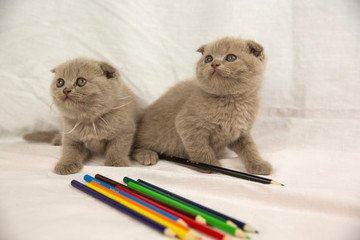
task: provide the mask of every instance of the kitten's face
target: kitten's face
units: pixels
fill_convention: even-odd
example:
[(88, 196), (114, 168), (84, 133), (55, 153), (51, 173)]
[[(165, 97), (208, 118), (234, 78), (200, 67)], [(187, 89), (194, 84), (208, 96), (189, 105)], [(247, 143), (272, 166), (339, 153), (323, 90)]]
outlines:
[(201, 88), (206, 92), (218, 95), (239, 94), (249, 91), (257, 91), (261, 85), (261, 75), (263, 74), (265, 66), (265, 58), (262, 46), (252, 41), (246, 41), (239, 38), (224, 38), (201, 47), (198, 51), (203, 54), (199, 61), (198, 61), (196, 70), (197, 78)]
[(69, 117), (76, 118), (86, 117), (89, 115), (100, 114), (108, 109), (116, 93), (116, 87), (118, 83), (117, 78), (117, 73), (115, 69), (106, 63), (82, 58), (77, 58), (61, 64), (54, 69), (55, 76), (51, 84), (51, 94), (54, 103), (62, 114)]

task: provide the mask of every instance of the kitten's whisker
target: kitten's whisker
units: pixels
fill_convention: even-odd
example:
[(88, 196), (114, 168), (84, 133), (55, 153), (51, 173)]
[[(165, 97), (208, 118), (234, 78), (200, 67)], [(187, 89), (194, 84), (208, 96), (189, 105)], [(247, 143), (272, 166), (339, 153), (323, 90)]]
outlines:
[(93, 120), (92, 122), (93, 126), (95, 135), (97, 136), (95, 137), (98, 137), (96, 129), (96, 126)]
[(117, 107), (112, 108), (114, 111), (114, 109), (118, 109), (123, 107), (133, 102), (133, 100), (125, 104), (121, 105)]
[(99, 118), (108, 126), (109, 126), (107, 122), (104, 118), (100, 116)]
[(123, 97), (124, 98), (119, 98), (119, 100), (121, 100), (126, 99), (130, 97), (131, 98), (130, 94), (129, 96)]
[(75, 129), (82, 121), (79, 120), (78, 123), (77, 121), (73, 128), (69, 131), (64, 134), (69, 134), (75, 130)]

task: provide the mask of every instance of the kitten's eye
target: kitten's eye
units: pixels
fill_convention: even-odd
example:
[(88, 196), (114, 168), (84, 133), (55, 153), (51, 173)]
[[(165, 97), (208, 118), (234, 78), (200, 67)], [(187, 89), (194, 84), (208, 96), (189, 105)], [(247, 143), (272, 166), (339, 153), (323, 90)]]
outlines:
[(86, 85), (87, 82), (88, 81), (83, 78), (78, 78), (76, 82), (77, 86), (82, 87)]
[(226, 61), (232, 62), (236, 60), (237, 58), (235, 55), (231, 54), (230, 54), (226, 56)]
[(63, 87), (65, 83), (65, 80), (63, 79), (58, 79), (56, 83), (56, 86), (59, 88)]
[(213, 57), (209, 55), (205, 57), (205, 63), (208, 63), (213, 61)]

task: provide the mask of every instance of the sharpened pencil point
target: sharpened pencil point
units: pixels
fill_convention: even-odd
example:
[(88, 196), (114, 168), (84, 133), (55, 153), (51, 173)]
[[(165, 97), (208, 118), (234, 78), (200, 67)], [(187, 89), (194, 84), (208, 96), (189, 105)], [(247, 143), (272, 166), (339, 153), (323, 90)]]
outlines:
[(284, 184), (282, 184), (273, 180), (272, 179), (270, 183), (276, 185), (284, 186)]
[(195, 221), (198, 223), (205, 225), (207, 224), (207, 221), (202, 217), (198, 215), (195, 217)]
[(258, 233), (258, 231), (254, 229), (254, 228), (247, 224), (245, 224), (243, 228), (244, 231), (248, 233)]
[(170, 238), (176, 238), (177, 236), (171, 229), (167, 228), (164, 230), (164, 235)]
[(226, 235), (227, 236), (223, 236), (225, 237), (221, 240), (232, 240), (232, 238), (231, 237)]
[(182, 219), (179, 219), (176, 221), (184, 226), (187, 226), (187, 223)]
[(248, 238), (249, 236), (244, 233), (241, 229), (237, 229), (235, 232), (234, 236), (238, 237), (239, 238)]
[(227, 220), (226, 223), (227, 224), (229, 225), (237, 228), (238, 227), (235, 223), (230, 220)]

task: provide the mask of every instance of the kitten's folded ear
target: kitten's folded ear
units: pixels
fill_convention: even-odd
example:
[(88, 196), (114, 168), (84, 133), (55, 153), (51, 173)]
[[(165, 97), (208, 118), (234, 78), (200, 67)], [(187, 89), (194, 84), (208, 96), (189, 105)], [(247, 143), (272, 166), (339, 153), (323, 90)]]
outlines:
[(100, 62), (99, 64), (105, 76), (109, 79), (116, 77), (117, 69), (112, 66), (106, 62)]
[(265, 58), (264, 50), (263, 46), (262, 46), (254, 41), (250, 40), (247, 40), (246, 42), (250, 53), (256, 57), (260, 60), (263, 61)]
[(55, 73), (56, 73), (56, 69), (54, 68), (50, 70), (50, 72)]
[(202, 47), (201, 45), (197, 51), (197, 52), (201, 52), (199, 53), (204, 54), (205, 48), (206, 45), (202, 45)]

